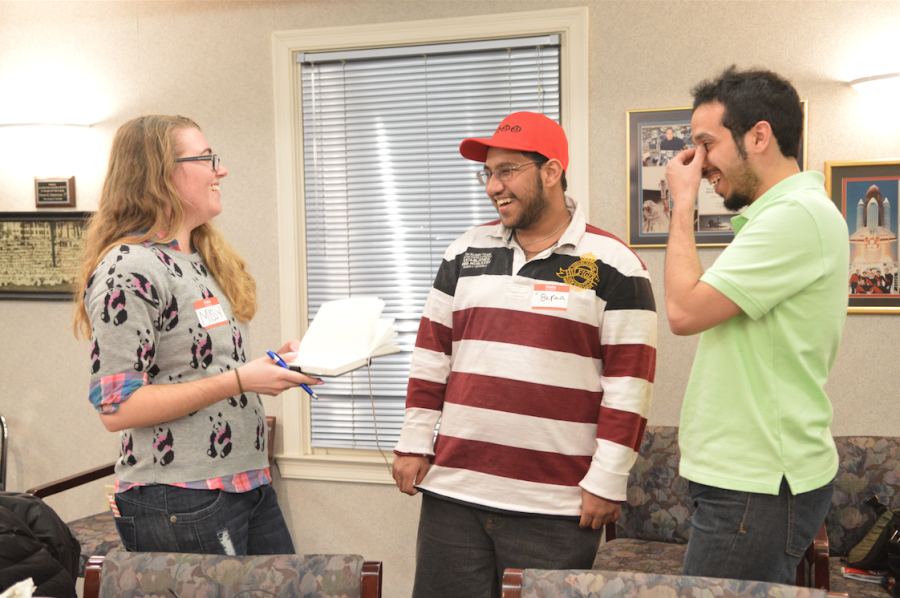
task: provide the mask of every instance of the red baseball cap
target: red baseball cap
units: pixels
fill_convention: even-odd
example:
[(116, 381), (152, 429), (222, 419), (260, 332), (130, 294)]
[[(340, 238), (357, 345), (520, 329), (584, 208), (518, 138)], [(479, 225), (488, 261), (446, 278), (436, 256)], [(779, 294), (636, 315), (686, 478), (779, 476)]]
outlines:
[(513, 150), (538, 152), (550, 159), (557, 159), (566, 171), (568, 164), (568, 142), (563, 128), (556, 122), (542, 114), (530, 112), (517, 112), (506, 117), (500, 124), (490, 139), (473, 138), (465, 139), (460, 146), (460, 152), (463, 157), (478, 162), (486, 162), (488, 147), (494, 147)]

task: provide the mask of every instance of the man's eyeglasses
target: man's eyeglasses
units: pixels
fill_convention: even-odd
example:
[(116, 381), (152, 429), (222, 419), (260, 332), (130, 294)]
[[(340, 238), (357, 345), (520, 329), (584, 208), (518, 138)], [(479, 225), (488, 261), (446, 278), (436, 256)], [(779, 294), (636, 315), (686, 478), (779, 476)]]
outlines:
[(497, 180), (503, 181), (511, 179), (518, 170), (529, 165), (536, 164), (542, 164), (544, 161), (535, 161), (516, 166), (504, 166), (492, 172), (484, 170), (478, 172), (477, 177), (480, 183), (487, 185), (492, 177), (496, 177)]
[(195, 161), (211, 161), (212, 171), (218, 172), (220, 163), (220, 159), (218, 155), (213, 154), (211, 155), (204, 155), (200, 156), (179, 158), (175, 160), (176, 162)]

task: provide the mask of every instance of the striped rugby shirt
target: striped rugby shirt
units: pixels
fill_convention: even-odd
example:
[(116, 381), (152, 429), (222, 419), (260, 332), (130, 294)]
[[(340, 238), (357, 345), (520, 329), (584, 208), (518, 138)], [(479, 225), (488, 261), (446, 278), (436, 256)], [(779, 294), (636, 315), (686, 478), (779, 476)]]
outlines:
[[(581, 488), (610, 501), (625, 500), (627, 479), (641, 443), (651, 400), (656, 358), (657, 316), (648, 272), (639, 258), (619, 239), (586, 223), (583, 211), (569, 196), (565, 203), (574, 218), (557, 245), (527, 262), (511, 231), (497, 221), (470, 230), (448, 247), (425, 306), (412, 359), (404, 423), (395, 453), (433, 455), (433, 465), (418, 487), (426, 492), (492, 509), (575, 518), (581, 514)], [(432, 442), (438, 419), (441, 433)]]

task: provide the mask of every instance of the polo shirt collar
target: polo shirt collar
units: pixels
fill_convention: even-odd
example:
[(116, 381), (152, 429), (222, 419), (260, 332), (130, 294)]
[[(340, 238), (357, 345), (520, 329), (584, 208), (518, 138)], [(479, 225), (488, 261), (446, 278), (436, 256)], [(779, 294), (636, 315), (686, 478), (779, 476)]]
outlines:
[(777, 183), (759, 198), (747, 207), (744, 212), (732, 218), (735, 235), (764, 208), (766, 204), (770, 203), (780, 196), (802, 190), (813, 189), (822, 191), (824, 184), (824, 175), (815, 171), (804, 171), (791, 176)]

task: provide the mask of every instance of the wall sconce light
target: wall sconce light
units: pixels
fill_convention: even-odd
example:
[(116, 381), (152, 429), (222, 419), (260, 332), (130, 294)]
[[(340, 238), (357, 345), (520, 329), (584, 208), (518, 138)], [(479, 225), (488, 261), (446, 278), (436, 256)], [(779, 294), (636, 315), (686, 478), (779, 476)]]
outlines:
[(884, 93), (891, 92), (900, 93), (900, 73), (891, 73), (860, 78), (850, 81), (849, 84), (860, 92), (869, 93)]
[(93, 124), (65, 123), (51, 123), (0, 123), (0, 127), (23, 127), (46, 126), (56, 126), (77, 127), (81, 127), (90, 128)]

